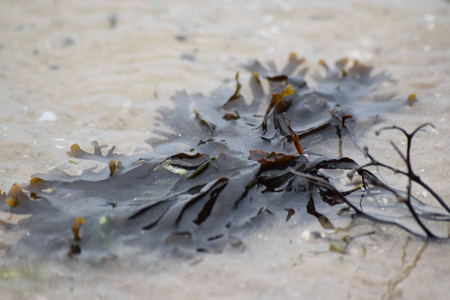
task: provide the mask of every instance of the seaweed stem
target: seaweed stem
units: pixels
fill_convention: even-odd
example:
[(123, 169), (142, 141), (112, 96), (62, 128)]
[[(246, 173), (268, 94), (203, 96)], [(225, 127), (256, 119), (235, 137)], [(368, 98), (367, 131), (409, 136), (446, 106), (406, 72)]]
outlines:
[[(394, 149), (405, 163), (408, 171), (404, 171), (390, 166), (380, 162), (370, 155), (366, 147), (365, 152), (366, 156), (370, 159), (369, 163), (362, 166), (356, 171), (363, 177), (363, 183), (366, 187), (366, 175), (368, 175), (374, 185), (381, 187), (395, 195), (399, 199), (400, 199), (407, 205), (408, 209), (418, 224), (425, 232), (428, 237), (437, 238), (423, 223), (417, 214), (411, 201), (411, 191), (413, 182), (418, 184), (427, 190), (438, 202), (446, 211), (450, 213), (450, 209), (440, 196), (435, 192), (425, 183), (421, 179), (413, 170), (411, 162), (411, 155), (412, 141), (415, 134), (425, 127), (428, 126), (435, 127), (430, 123), (425, 123), (416, 128), (411, 134), (402, 128), (395, 126), (385, 127), (375, 133), (378, 134), (385, 130), (397, 130), (403, 133), (407, 139), (406, 156), (402, 153), (395, 143), (390, 142)], [(406, 198), (403, 197), (392, 188), (383, 183), (379, 180), (369, 171), (365, 169), (370, 166), (376, 166), (391, 170), (394, 172), (408, 177), (408, 183), (406, 189)]]
[(78, 217), (76, 218), (75, 218), (72, 224), (72, 230), (73, 236), (75, 240), (80, 241), (81, 239), (79, 235), (79, 229), (85, 222), (85, 221), (82, 217)]
[(286, 125), (290, 133), (291, 138), (297, 151), (299, 155), (303, 155), (303, 149), (300, 143), (299, 138), (299, 137), (294, 131), (291, 127), (289, 122), (288, 119), (284, 119)]
[(393, 171), (409, 177), (409, 184), (411, 187), (411, 180), (417, 183), (427, 190), (439, 203), (446, 211), (450, 213), (450, 208), (437, 193), (433, 190), (425, 183), (421, 179), (412, 169), (410, 152), (411, 153), (412, 140), (415, 134), (425, 127), (428, 126), (435, 128), (434, 124), (428, 123), (424, 123), (418, 127), (410, 134), (403, 129), (399, 127), (395, 126), (385, 127), (378, 131), (377, 134), (385, 130), (398, 130), (402, 132), (406, 136), (407, 140), (407, 148), (406, 157), (402, 154), (396, 145), (392, 141), (391, 143), (396, 151), (401, 157), (405, 161), (408, 171), (406, 172), (396, 169), (380, 163), (367, 153), (368, 156), (371, 161), (368, 165), (376, 165), (393, 170)]

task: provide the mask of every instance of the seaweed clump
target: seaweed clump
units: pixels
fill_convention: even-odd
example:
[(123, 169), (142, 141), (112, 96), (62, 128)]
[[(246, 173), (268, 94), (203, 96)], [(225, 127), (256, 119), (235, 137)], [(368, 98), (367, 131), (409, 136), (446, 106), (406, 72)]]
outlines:
[[(147, 140), (155, 149), (149, 153), (129, 156), (116, 154), (113, 147), (105, 153), (104, 146), (94, 143), (94, 153), (85, 152), (75, 143), (68, 154), (76, 159), (95, 161), (107, 167), (100, 171), (86, 169), (81, 176), (70, 176), (61, 171), (34, 175), (29, 185), (22, 187), (25, 192), (17, 193), (17, 186), (11, 192), (6, 205), (1, 201), (0, 209), (31, 216), (9, 230), (29, 230), (16, 247), (15, 252), (33, 252), (42, 255), (66, 254), (69, 248), (69, 256), (84, 254), (93, 256), (112, 252), (121, 245), (137, 246), (141, 249), (182, 249), (189, 252), (219, 251), (228, 245), (240, 246), (239, 233), (245, 228), (258, 225), (262, 220), (277, 218), (288, 221), (298, 216), (315, 218), (324, 229), (331, 229), (358, 216), (397, 225), (415, 234), (430, 237), (448, 237), (448, 232), (449, 208), (412, 170), (409, 154), (413, 137), (422, 126), (411, 134), (397, 127), (407, 138), (407, 152), (406, 156), (394, 145), (394, 149), (406, 163), (407, 171), (395, 169), (377, 160), (358, 146), (356, 132), (361, 121), (395, 109), (405, 103), (387, 96), (370, 101), (370, 96), (376, 86), (391, 79), (382, 73), (373, 76), (371, 68), (356, 61), (350, 67), (347, 59), (338, 60), (333, 69), (321, 62), (326, 74), (314, 76), (314, 89), (305, 80), (307, 69), (301, 67), (305, 61), (292, 54), (283, 70), (277, 70), (274, 64), (263, 65), (257, 61), (244, 67), (251, 72), (249, 96), (245, 96), (237, 73), (235, 91), (219, 91), (208, 97), (201, 94), (190, 95), (181, 91), (173, 97), (175, 108), (160, 107), (159, 111), (160, 137)], [(407, 190), (403, 191), (390, 187), (369, 170), (373, 166), (387, 169), (409, 178)], [(414, 182), (425, 188), (438, 200), (439, 208), (426, 205), (411, 195), (411, 187)], [(371, 162), (360, 167), (354, 159), (343, 155), (344, 145), (365, 153)], [(320, 153), (321, 145), (337, 145), (337, 153), (330, 155)], [(73, 236), (69, 236), (71, 223)]]

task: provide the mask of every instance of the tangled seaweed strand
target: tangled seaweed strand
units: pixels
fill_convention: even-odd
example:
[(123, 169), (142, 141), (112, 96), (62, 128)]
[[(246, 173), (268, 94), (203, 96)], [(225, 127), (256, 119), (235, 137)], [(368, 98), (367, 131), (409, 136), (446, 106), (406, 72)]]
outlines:
[[(28, 186), (24, 185), (22, 193), (9, 192), (9, 206), (5, 203), (8, 195), (0, 194), (0, 210), (32, 215), (17, 225), (8, 224), (10, 230), (26, 230), (30, 232), (10, 251), (25, 255), (32, 253), (41, 256), (83, 256), (90, 259), (120, 251), (123, 246), (136, 247), (145, 251), (184, 251), (191, 252), (220, 251), (226, 246), (239, 247), (244, 231), (270, 219), (314, 221), (328, 231), (347, 222), (355, 215), (398, 225), (415, 234), (436, 237), (448, 237), (447, 229), (435, 231), (435, 226), (449, 223), (448, 208), (442, 200), (435, 196), (447, 212), (422, 204), (413, 206), (410, 186), (414, 181), (436, 195), (411, 169), (409, 151), (414, 133), (408, 135), (408, 150), (405, 159), (409, 171), (404, 172), (380, 163), (366, 152), (371, 162), (361, 167), (351, 158), (344, 156), (344, 144), (360, 152), (356, 134), (359, 122), (393, 110), (405, 104), (386, 96), (370, 101), (373, 88), (391, 78), (382, 73), (372, 76), (371, 68), (356, 61), (350, 67), (347, 59), (338, 60), (333, 69), (321, 61), (326, 76), (314, 76), (315, 89), (311, 88), (305, 80), (306, 68), (296, 71), (305, 61), (292, 54), (286, 66), (279, 72), (273, 63), (265, 66), (257, 61), (244, 67), (252, 73), (250, 80), (251, 96), (245, 96), (237, 73), (235, 91), (220, 90), (208, 97), (200, 94), (190, 95), (181, 91), (173, 97), (175, 108), (162, 107), (158, 110), (160, 130), (154, 131), (161, 137), (147, 140), (155, 148), (149, 153), (129, 156), (116, 154), (114, 146), (103, 155), (101, 144), (93, 143), (94, 153), (85, 151), (75, 144), (69, 153), (74, 159), (94, 161), (106, 167), (100, 172), (88, 169), (80, 176), (69, 176), (63, 171), (35, 174)], [(384, 183), (366, 168), (374, 166), (387, 168), (408, 177), (410, 182), (406, 195)], [(320, 152), (334, 144), (338, 144), (336, 154), (326, 155)], [(352, 175), (352, 180), (346, 187), (338, 187), (340, 180), (347, 180), (345, 174)], [(389, 191), (395, 198), (387, 204), (379, 201)], [(337, 177), (330, 173), (337, 172), (345, 176)]]
[[(402, 132), (407, 139), (407, 144), (406, 157), (392, 141), (391, 144), (395, 150), (406, 164), (407, 172), (386, 164), (379, 161), (369, 154), (368, 148), (364, 148), (366, 155), (370, 160), (370, 162), (354, 169), (354, 172), (349, 173), (349, 177), (352, 178), (355, 172), (361, 176), (363, 189), (359, 198), (363, 201), (365, 197), (369, 198), (373, 197), (371, 193), (380, 191), (387, 192), (394, 195), (397, 203), (396, 207), (404, 203), (416, 223), (422, 230), (413, 229), (411, 222), (392, 221), (385, 216), (381, 216), (367, 212), (363, 208), (363, 204), (352, 201), (335, 188), (330, 182), (319, 177), (297, 172), (296, 170), (291, 169), (292, 173), (300, 177), (308, 180), (310, 184), (328, 191), (334, 194), (344, 202), (359, 216), (367, 217), (375, 221), (392, 224), (396, 225), (410, 232), (420, 235), (424, 234), (428, 238), (445, 238), (450, 236), (450, 233), (445, 234), (444, 227), (434, 229), (441, 229), (440, 234), (436, 234), (428, 227), (433, 225), (431, 224), (427, 226), (424, 221), (449, 224), (450, 220), (450, 210), (448, 206), (439, 195), (424, 182), (420, 178), (413, 170), (410, 157), (412, 141), (415, 134), (425, 127), (430, 126), (434, 128), (433, 124), (427, 123), (415, 129), (412, 133), (408, 133), (403, 129), (396, 126), (386, 127), (376, 132), (378, 136), (382, 130), (398, 130)], [(406, 192), (396, 189), (383, 182), (373, 173), (366, 168), (373, 167), (383, 168), (404, 176), (408, 178), (408, 182)], [(442, 208), (443, 210), (434, 209), (430, 206), (423, 203), (413, 197), (411, 191), (413, 182), (418, 184), (430, 193)], [(416, 201), (420, 208), (414, 206), (413, 201)]]
[[(412, 186), (414, 182), (421, 186), (433, 196), (441, 207), (448, 213), (450, 213), (450, 209), (440, 196), (424, 182), (421, 179), (413, 170), (411, 163), (411, 148), (414, 135), (425, 127), (429, 126), (434, 127), (431, 123), (425, 123), (420, 126), (410, 133), (399, 127), (395, 126), (387, 127), (383, 128), (376, 133), (378, 136), (382, 131), (389, 130), (397, 130), (403, 133), (407, 140), (406, 145), (406, 156), (402, 153), (398, 147), (391, 141), (392, 146), (406, 165), (407, 171), (404, 171), (382, 163), (369, 154), (368, 148), (365, 148), (366, 156), (370, 159), (370, 163), (364, 165), (357, 169), (358, 174), (362, 176), (364, 187), (368, 188), (369, 184), (386, 190), (395, 195), (398, 202), (405, 204), (413, 217), (425, 233), (427, 237), (434, 238), (438, 237), (425, 225), (421, 219), (419, 214), (414, 207), (413, 202), (413, 197), (411, 193)], [(390, 170), (397, 174), (400, 174), (408, 178), (408, 182), (406, 190), (406, 196), (403, 196), (397, 191), (391, 187), (377, 179), (374, 174), (366, 169), (371, 166), (379, 167)], [(422, 214), (422, 217), (429, 220), (436, 220), (440, 219), (447, 222), (450, 221), (450, 216), (445, 214)]]

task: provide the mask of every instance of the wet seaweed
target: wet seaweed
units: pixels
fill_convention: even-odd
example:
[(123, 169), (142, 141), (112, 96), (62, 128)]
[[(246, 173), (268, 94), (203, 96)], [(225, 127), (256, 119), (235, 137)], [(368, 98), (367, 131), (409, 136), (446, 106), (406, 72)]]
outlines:
[[(27, 230), (29, 234), (25, 235), (12, 251), (17, 254), (55, 255), (92, 258), (111, 253), (125, 245), (149, 251), (215, 252), (241, 244), (242, 231), (270, 219), (315, 218), (324, 230), (336, 230), (356, 217), (362, 217), (399, 226), (417, 235), (435, 238), (448, 237), (449, 209), (443, 200), (412, 171), (410, 153), (414, 135), (428, 124), (421, 126), (411, 133), (394, 126), (382, 130), (400, 130), (407, 139), (406, 156), (393, 144), (394, 149), (406, 164), (406, 171), (392, 167), (376, 159), (357, 143), (358, 123), (405, 105), (404, 99), (393, 100), (389, 95), (375, 101), (370, 99), (373, 89), (381, 83), (392, 79), (384, 73), (373, 75), (371, 68), (356, 61), (351, 65), (348, 59), (338, 60), (333, 68), (320, 61), (325, 73), (313, 76), (314, 88), (306, 82), (307, 68), (300, 68), (306, 61), (292, 54), (284, 68), (279, 71), (273, 63), (265, 65), (257, 61), (243, 66), (251, 72), (248, 96), (237, 73), (235, 77), (236, 86), (233, 90), (219, 90), (209, 96), (179, 92), (173, 97), (175, 108), (162, 107), (158, 110), (160, 127), (156, 132), (160, 137), (147, 140), (154, 149), (148, 153), (128, 156), (115, 153), (115, 146), (106, 151), (105, 146), (93, 143), (94, 153), (83, 150), (75, 143), (68, 154), (74, 159), (96, 161), (103, 169), (86, 169), (81, 176), (71, 176), (62, 171), (35, 174), (28, 185), (13, 186), (8, 194), (1, 194), (0, 210), (32, 215), (17, 225), (10, 225), (9, 230)], [(383, 168), (409, 178), (406, 191), (392, 187), (369, 170), (373, 167)], [(426, 205), (411, 195), (412, 183), (422, 186), (436, 199), (439, 206)], [(353, 159), (344, 155), (344, 145), (365, 153), (370, 162), (361, 166)], [(335, 155), (320, 153), (337, 142)], [(385, 204), (380, 198), (389, 199)]]

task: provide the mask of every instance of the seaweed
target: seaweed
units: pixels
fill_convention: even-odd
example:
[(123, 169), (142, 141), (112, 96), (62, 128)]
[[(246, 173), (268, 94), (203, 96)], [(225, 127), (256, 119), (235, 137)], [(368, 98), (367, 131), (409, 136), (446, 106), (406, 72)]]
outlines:
[(80, 228), (84, 223), (85, 222), (83, 218), (81, 217), (76, 217), (72, 224), (72, 231), (74, 238), (74, 240), (78, 241), (82, 240), (81, 239), (79, 235), (79, 230)]
[[(172, 96), (175, 108), (161, 107), (158, 111), (160, 128), (155, 131), (160, 137), (146, 140), (154, 149), (148, 153), (128, 156), (115, 153), (115, 145), (105, 152), (104, 145), (94, 142), (94, 153), (83, 150), (75, 143), (68, 154), (75, 159), (94, 161), (103, 166), (102, 170), (86, 169), (81, 176), (71, 176), (62, 171), (34, 174), (28, 185), (13, 186), (8, 194), (1, 194), (0, 210), (32, 215), (18, 224), (9, 226), (10, 230), (25, 230), (29, 231), (11, 251), (19, 255), (86, 257), (92, 259), (111, 254), (125, 245), (146, 251), (182, 251), (188, 253), (221, 251), (226, 247), (237, 247), (242, 244), (243, 232), (270, 220), (315, 219), (324, 230), (336, 230), (356, 217), (362, 217), (399, 226), (415, 234), (431, 238), (448, 238), (449, 209), (443, 200), (412, 171), (410, 157), (413, 136), (426, 125), (421, 126), (410, 134), (395, 126), (381, 130), (399, 130), (407, 137), (407, 152), (406, 156), (393, 144), (394, 149), (406, 164), (406, 172), (377, 160), (357, 143), (360, 121), (378, 117), (404, 105), (404, 100), (385, 95), (382, 99), (371, 99), (372, 90), (381, 83), (392, 79), (384, 73), (373, 75), (371, 68), (357, 61), (339, 60), (332, 69), (323, 61), (318, 62), (326, 72), (315, 76), (309, 84), (306, 80), (307, 68), (299, 69), (306, 61), (292, 54), (280, 72), (273, 63), (263, 64), (257, 61), (243, 66), (251, 72), (248, 96), (237, 72), (235, 90), (220, 89), (209, 96), (179, 92)], [(383, 168), (408, 178), (407, 190), (403, 191), (390, 186), (370, 171), (371, 167)], [(426, 205), (411, 195), (412, 183), (420, 185), (434, 196), (440, 207)], [(370, 162), (361, 166), (353, 159), (344, 155), (344, 146), (365, 153)], [(380, 203), (380, 197), (390, 199), (388, 203)], [(337, 149), (329, 150), (337, 142)], [(342, 187), (341, 181), (349, 181)], [(69, 229), (72, 223), (72, 237)], [(327, 154), (320, 153), (326, 148)]]

